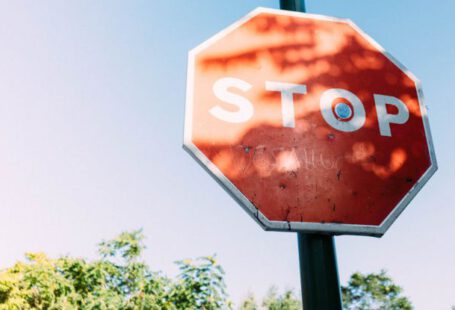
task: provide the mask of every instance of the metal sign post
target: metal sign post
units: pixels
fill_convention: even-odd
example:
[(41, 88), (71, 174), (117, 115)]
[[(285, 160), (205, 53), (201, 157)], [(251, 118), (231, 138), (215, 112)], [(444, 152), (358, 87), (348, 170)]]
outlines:
[[(341, 294), (338, 275), (335, 246), (334, 237), (331, 235), (311, 234), (297, 232), (298, 242), (300, 272), (303, 309), (308, 310), (342, 310)], [(280, 0), (280, 8), (286, 10), (306, 12), (304, 0)]]
[(280, 8), (286, 10), (304, 12), (306, 12), (305, 5), (305, 1), (303, 0), (280, 0)]
[[(400, 64), (376, 42), (350, 20), (286, 10), (258, 8), (189, 51), (184, 147), (264, 230), (340, 235), (345, 234), (382, 236), (437, 169), (425, 106), (422, 100), (420, 84), (410, 72)], [(303, 1), (287, 0), (282, 2), (282, 7), (303, 10)]]
[[(184, 147), (263, 229), (271, 231), (298, 232), (303, 304), (306, 310), (341, 310), (342, 306), (333, 236), (344, 234), (382, 236), (437, 169), (425, 105), (422, 100), (420, 84), (412, 74), (350, 20), (305, 13), (304, 0), (280, 0), (281, 9), (258, 8), (205, 41), (189, 52)], [(387, 112), (390, 104), (395, 112)]]
[(334, 237), (330, 235), (314, 234), (297, 233), (298, 239), (299, 259), (303, 306), (304, 310), (342, 310), (341, 295), (337, 267)]

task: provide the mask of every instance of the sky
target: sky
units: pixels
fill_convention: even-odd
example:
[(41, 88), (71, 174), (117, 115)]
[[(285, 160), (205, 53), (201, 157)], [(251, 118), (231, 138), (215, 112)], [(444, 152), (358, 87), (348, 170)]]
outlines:
[[(54, 257), (67, 254), (95, 259), (97, 243), (123, 231), (143, 228), (147, 237), (144, 258), (153, 268), (174, 276), (178, 271), (173, 261), (216, 253), (227, 274), (226, 279), (231, 298), (237, 302), (251, 292), (262, 297), (271, 285), (300, 290), (296, 233), (264, 232), (182, 148), (187, 64), (188, 51), (259, 6), (277, 8), (279, 1), (266, 0), (122, 1), (72, 1), (0, 1), (0, 237), (0, 268), (7, 268), (29, 251), (43, 251)], [(455, 111), (452, 96), (455, 73), (454, 1), (444, 0), (432, 5), (427, 1), (364, 1), (360, 0), (328, 1), (307, 1), (307, 12), (351, 19), (415, 74), (422, 81), (439, 168), (436, 173), (382, 238), (347, 236), (336, 237), (340, 281), (343, 285), (354, 271), (377, 272), (384, 268), (403, 289), (417, 309), (448, 309), (455, 304), (455, 248), (453, 222), (455, 212), (452, 195), (455, 175), (453, 125)]]

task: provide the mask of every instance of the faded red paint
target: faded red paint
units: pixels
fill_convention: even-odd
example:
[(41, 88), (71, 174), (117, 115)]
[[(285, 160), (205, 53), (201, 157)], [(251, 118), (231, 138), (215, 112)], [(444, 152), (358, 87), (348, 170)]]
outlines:
[[(430, 156), (415, 83), (409, 77), (347, 23), (261, 13), (231, 32), (196, 55), (193, 88), (192, 141), (221, 171), (269, 220), (278, 221), (380, 225), (431, 165)], [(362, 128), (354, 132), (341, 132), (331, 127), (322, 117), (319, 106), (321, 94), (332, 87), (346, 89), (358, 96), (365, 107), (366, 121)], [(246, 81), (253, 86), (247, 93), (239, 93), (254, 104), (254, 116), (246, 123), (234, 124), (221, 121), (210, 114), (209, 110), (218, 104), (226, 109), (233, 108), (217, 98), (212, 91), (213, 84), (221, 77), (235, 77)], [(373, 94), (382, 94), (397, 97), (405, 103), (409, 111), (409, 120), (403, 125), (391, 124), (392, 137), (380, 136)], [(294, 96), (295, 128), (282, 127), (281, 100), (279, 92), (265, 91), (265, 80), (307, 85), (307, 94)], [(387, 113), (397, 113), (391, 105)]]

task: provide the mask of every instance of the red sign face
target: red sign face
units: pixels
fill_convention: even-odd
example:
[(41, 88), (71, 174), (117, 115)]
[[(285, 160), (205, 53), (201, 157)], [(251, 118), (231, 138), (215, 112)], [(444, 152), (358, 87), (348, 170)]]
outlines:
[(375, 42), (349, 21), (314, 15), (260, 8), (254, 11), (238, 22), (208, 40), (189, 53), (188, 87), (184, 147), (198, 160), (262, 227), (268, 230), (280, 230), (372, 235), (381, 236), (437, 169), (426, 113), (419, 84), (413, 75), (389, 55)]

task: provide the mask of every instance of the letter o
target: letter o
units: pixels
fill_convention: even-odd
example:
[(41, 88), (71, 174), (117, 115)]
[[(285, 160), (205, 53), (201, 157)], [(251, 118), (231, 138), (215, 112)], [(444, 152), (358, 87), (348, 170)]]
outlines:
[[(320, 101), (320, 105), (321, 113), (325, 121), (333, 128), (345, 132), (352, 132), (358, 130), (364, 125), (366, 118), (365, 110), (362, 102), (356, 95), (349, 91), (342, 89), (329, 89), (322, 94)], [(340, 108), (341, 115), (335, 115), (337, 107), (333, 109), (333, 101), (340, 98), (347, 100), (350, 104), (337, 104)]]

